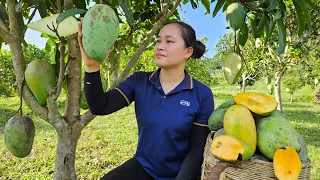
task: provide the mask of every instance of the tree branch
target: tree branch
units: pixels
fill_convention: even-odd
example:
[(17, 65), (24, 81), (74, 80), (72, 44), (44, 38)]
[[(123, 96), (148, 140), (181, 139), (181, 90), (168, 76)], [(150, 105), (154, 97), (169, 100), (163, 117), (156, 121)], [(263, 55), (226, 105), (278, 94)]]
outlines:
[(65, 68), (64, 62), (65, 54), (65, 45), (66, 43), (64, 39), (61, 39), (60, 46), (60, 61), (59, 66), (60, 64), (60, 69), (58, 79), (57, 85), (55, 89), (55, 92), (53, 96), (53, 99), (57, 100), (61, 92), (62, 83), (64, 79), (65, 75), (64, 76)]
[[(11, 38), (15, 41), (9, 41), (8, 44), (9, 44), (12, 55), (12, 60), (16, 79), (19, 89), (21, 88), (24, 80), (24, 74), (26, 67), (21, 42), (20, 34), (22, 27), (23, 29), (24, 24), (19, 22), (23, 22), (22, 16), (20, 12), (20, 16), (15, 10), (15, 5), (16, 1), (9, 0), (7, 1), (8, 9), (8, 13), (10, 25), (10, 33), (13, 38)], [(38, 116), (44, 120), (48, 121), (48, 109), (45, 107), (40, 106), (39, 104), (28, 87), (29, 86), (23, 86), (23, 93), (22, 95), (25, 102), (35, 113)]]
[(80, 120), (80, 128), (82, 129), (86, 127), (96, 116), (91, 114), (91, 113), (88, 109), (88, 111), (81, 115)]
[[(125, 68), (121, 74), (118, 80), (118, 82), (120, 82), (124, 80), (128, 75), (130, 71), (134, 65), (138, 60), (140, 56), (148, 45), (152, 37), (156, 32), (156, 31), (160, 29), (161, 26), (168, 17), (173, 14), (179, 4), (180, 4), (181, 0), (177, 0), (176, 4), (174, 6), (167, 15), (166, 13), (169, 7), (170, 3), (166, 3), (163, 9), (165, 15), (164, 15), (158, 19), (155, 23), (153, 27), (146, 36), (144, 40), (142, 42), (140, 46), (136, 52), (131, 58), (127, 64)], [(116, 86), (113, 83), (112, 87)]]
[(11, 36), (10, 31), (9, 29), (3, 20), (0, 17), (0, 35), (4, 40), (5, 42), (9, 43), (14, 41), (14, 39), (12, 35)]

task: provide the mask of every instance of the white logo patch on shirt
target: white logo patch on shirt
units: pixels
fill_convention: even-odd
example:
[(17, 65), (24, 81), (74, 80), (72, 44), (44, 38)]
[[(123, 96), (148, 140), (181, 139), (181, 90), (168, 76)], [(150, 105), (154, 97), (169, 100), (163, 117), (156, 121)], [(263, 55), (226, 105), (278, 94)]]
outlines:
[(186, 106), (190, 106), (190, 102), (188, 101), (182, 100), (181, 99), (180, 104)]

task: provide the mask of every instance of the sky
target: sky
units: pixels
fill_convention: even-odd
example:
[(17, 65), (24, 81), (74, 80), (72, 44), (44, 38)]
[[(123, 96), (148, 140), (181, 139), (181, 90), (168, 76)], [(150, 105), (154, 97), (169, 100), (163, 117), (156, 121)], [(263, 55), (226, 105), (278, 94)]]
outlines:
[[(211, 4), (211, 13), (206, 15), (205, 14), (206, 11), (202, 4), (196, 9), (193, 9), (190, 3), (185, 4), (187, 5), (182, 5), (182, 7), (178, 9), (180, 15), (183, 21), (184, 21), (190, 25), (195, 29), (196, 33), (197, 39), (200, 39), (207, 36), (208, 40), (206, 44), (205, 44), (208, 51), (205, 56), (209, 57), (213, 57), (216, 53), (215, 48), (216, 44), (221, 36), (222, 36), (229, 31), (226, 29), (227, 25), (225, 18), (225, 13), (219, 12), (215, 18), (212, 18), (212, 13), (215, 4)], [(33, 44), (40, 48), (44, 48), (46, 43), (47, 39), (41, 37), (40, 34), (42, 33), (29, 29), (27, 29), (25, 37), (26, 43)], [(32, 22), (33, 22), (41, 18), (37, 12), (35, 16)], [(4, 49), (9, 49), (8, 46), (4, 46)]]

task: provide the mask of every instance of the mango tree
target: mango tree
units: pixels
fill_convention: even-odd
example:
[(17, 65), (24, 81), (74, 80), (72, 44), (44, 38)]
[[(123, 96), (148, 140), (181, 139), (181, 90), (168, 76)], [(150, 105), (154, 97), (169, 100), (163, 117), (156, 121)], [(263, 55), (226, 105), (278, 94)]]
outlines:
[[(245, 45), (250, 33), (256, 39), (258, 38), (263, 39), (264, 46), (268, 48), (267, 51), (271, 57), (278, 65), (276, 65), (275, 84), (276, 90), (275, 96), (279, 105), (277, 110), (282, 110), (281, 91), (280, 84), (281, 86), (281, 78), (286, 69), (286, 65), (294, 60), (291, 56), (294, 52), (286, 51), (289, 49), (294, 51), (294, 48), (289, 48), (288, 42), (292, 42), (293, 38), (292, 37), (297, 34), (299, 38), (305, 33), (306, 27), (310, 28), (312, 24), (311, 21), (310, 10), (314, 8), (314, 4), (309, 0), (304, 1), (295, 0), (291, 1), (275, 0), (271, 0), (267, 1), (263, 0), (255, 1), (241, 1), (234, 2), (226, 0), (218, 0), (215, 9), (226, 11), (226, 19), (228, 24), (228, 28), (231, 28), (234, 32), (234, 47), (233, 51), (246, 62), (246, 57), (240, 52), (242, 51), (241, 47)], [(239, 78), (238, 74), (243, 70), (243, 66), (247, 63), (240, 63), (235, 66), (232, 58), (227, 58), (224, 67), (227, 80), (228, 79), (233, 79), (228, 81), (231, 85)], [(286, 21), (289, 11), (293, 15), (290, 19), (298, 22), (295, 26), (297, 30), (293, 30)], [(275, 30), (277, 33), (276, 39), (270, 39), (274, 33)], [(230, 3), (235, 5), (228, 9)], [(297, 44), (293, 42), (292, 44)]]

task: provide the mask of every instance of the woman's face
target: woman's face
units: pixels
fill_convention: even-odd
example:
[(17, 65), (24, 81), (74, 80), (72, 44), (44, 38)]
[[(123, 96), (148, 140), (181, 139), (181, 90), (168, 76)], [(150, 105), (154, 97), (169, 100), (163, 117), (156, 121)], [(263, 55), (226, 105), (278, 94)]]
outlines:
[(157, 66), (161, 68), (168, 69), (174, 68), (185, 64), (186, 60), (192, 55), (193, 50), (191, 47), (187, 48), (185, 47), (185, 43), (181, 35), (181, 33), (179, 25), (172, 23), (174, 24), (169, 24), (163, 27), (157, 37), (157, 42), (154, 49), (155, 53), (155, 61)]

